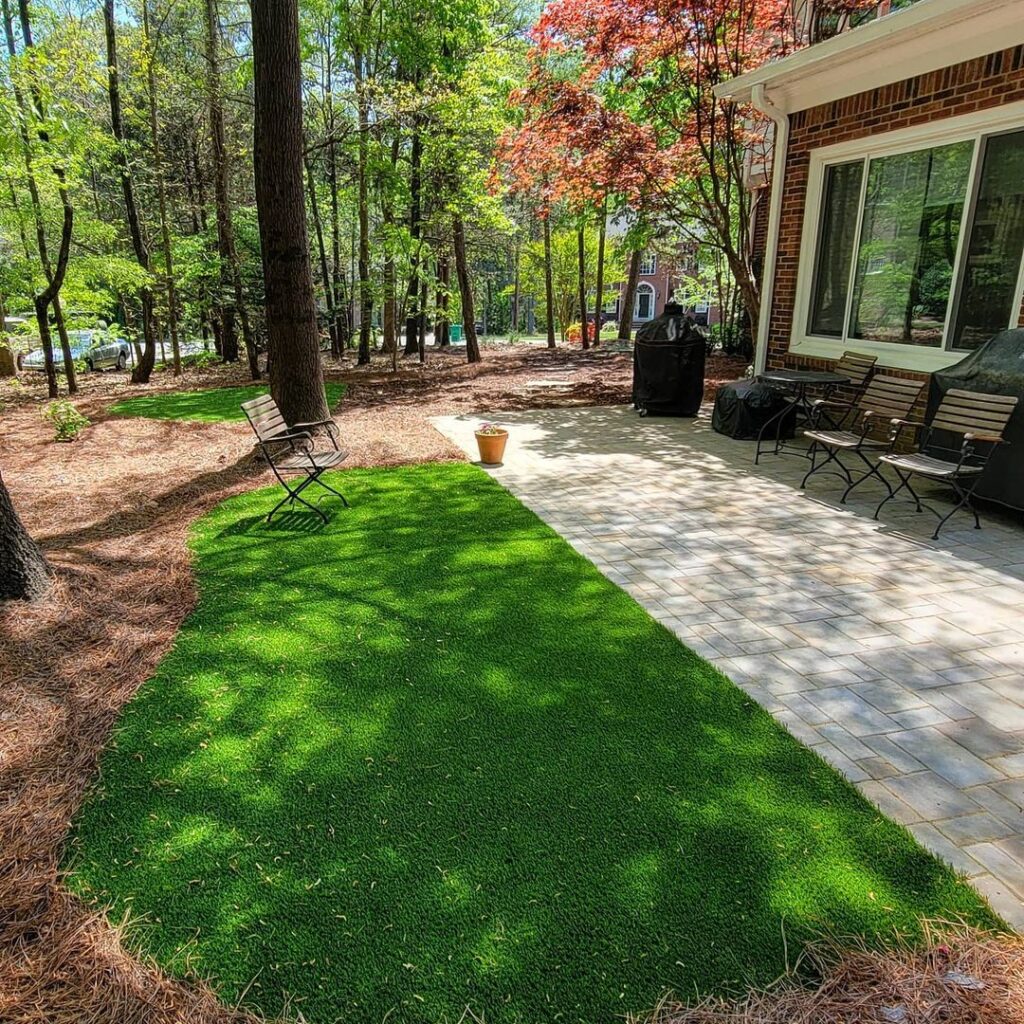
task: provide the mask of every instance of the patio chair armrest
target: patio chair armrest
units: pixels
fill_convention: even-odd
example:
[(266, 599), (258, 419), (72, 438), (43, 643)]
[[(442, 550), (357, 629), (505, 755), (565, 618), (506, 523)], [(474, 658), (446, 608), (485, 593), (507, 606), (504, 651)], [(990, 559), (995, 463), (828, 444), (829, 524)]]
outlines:
[(305, 422), (293, 424), (294, 428), (314, 428), (323, 427), (327, 429), (328, 436), (334, 449), (338, 451), (338, 440), (340, 436), (340, 430), (337, 424), (332, 418), (317, 421)]
[(891, 429), (889, 434), (890, 450), (894, 447), (905, 429), (909, 429), (916, 434), (926, 425), (923, 423), (915, 422), (901, 418), (893, 418), (889, 421)]
[(311, 440), (313, 435), (308, 431), (300, 431), (290, 430), (284, 433), (275, 435), (268, 438), (260, 438), (254, 443), (258, 446), (282, 442), (291, 442), (302, 439)]
[(965, 445), (974, 441), (979, 441), (994, 444), (1010, 444), (1000, 435), (993, 435), (974, 432), (964, 434), (964, 441)]

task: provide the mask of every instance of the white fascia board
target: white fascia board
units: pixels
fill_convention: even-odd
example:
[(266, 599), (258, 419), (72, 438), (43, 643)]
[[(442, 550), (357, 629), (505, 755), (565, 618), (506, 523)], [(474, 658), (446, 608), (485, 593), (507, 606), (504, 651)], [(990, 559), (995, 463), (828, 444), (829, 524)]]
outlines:
[(1023, 44), (1024, 44), (1024, 0), (922, 0), (914, 6), (881, 18), (715, 86), (714, 92), (720, 100), (749, 103), (752, 91), (758, 85), (765, 85), (775, 106), (788, 114)]

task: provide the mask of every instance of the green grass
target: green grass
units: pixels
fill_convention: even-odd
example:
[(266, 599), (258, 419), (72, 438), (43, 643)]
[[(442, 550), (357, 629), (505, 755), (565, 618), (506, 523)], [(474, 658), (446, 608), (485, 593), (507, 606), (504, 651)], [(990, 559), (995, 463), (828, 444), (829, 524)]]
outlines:
[[(174, 420), (197, 420), (209, 422), (232, 421), (242, 421), (245, 417), (240, 407), (241, 403), (268, 393), (267, 385), (254, 384), (235, 387), (220, 387), (194, 391), (177, 391), (138, 396), (115, 403), (110, 409), (110, 414)], [(346, 385), (328, 381), (325, 386), (329, 409), (333, 409), (344, 393)]]
[(87, 899), (143, 919), (142, 944), (173, 971), (213, 977), (230, 1003), (240, 997), (273, 1013), (290, 1004), (312, 1022), (455, 1022), (467, 1005), (490, 1023), (610, 1022), (651, 1006), (663, 992), (723, 992), (774, 979), (808, 936), (822, 928), (882, 940), (896, 929), (914, 934), (917, 915), (959, 914), (976, 923), (995, 923), (982, 899), (728, 681), (686, 648), (490, 478), (471, 466), (451, 465), (338, 474), (354, 508), (345, 512), (334, 498), (328, 527), (300, 512), (263, 524), (277, 492), (257, 491), (229, 500), (201, 521), (193, 534), (201, 599), (160, 668), (128, 707), (102, 764), (102, 782), (80, 816), (71, 846), (72, 884)]

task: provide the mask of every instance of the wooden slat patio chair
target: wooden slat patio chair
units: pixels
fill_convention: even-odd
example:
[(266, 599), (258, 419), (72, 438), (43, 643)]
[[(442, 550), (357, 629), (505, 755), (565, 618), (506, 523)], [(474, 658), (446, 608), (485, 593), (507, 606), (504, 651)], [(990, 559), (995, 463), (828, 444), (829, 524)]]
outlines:
[[(994, 395), (951, 389), (943, 398), (931, 422), (924, 425), (898, 421), (893, 441), (895, 446), (903, 429), (919, 431), (919, 451), (911, 455), (891, 451), (881, 456), (880, 463), (892, 468), (900, 482), (879, 505), (875, 513), (876, 520), (883, 506), (905, 489), (919, 511), (926, 508), (940, 518), (932, 538), (937, 539), (944, 524), (963, 507), (973, 513), (976, 529), (980, 529), (980, 519), (971, 498), (992, 453), (1004, 441), (1003, 432), (1018, 403), (1017, 396)], [(952, 487), (956, 500), (954, 506), (946, 515), (922, 502), (910, 482), (914, 474), (945, 483)], [(963, 438), (959, 449), (941, 444), (934, 436), (936, 431)], [(930, 453), (936, 451), (948, 454), (948, 459)]]
[[(905, 422), (923, 389), (925, 383), (878, 374), (871, 379), (858, 402), (845, 412), (840, 421), (850, 420), (850, 429), (819, 429), (819, 423), (829, 408), (846, 409), (848, 403), (820, 400), (812, 404), (812, 427), (803, 435), (812, 441), (809, 454), (813, 463), (800, 485), (804, 489), (812, 476), (821, 473), (838, 476), (848, 484), (839, 502), (844, 503), (853, 490), (869, 479), (877, 479), (891, 493), (891, 487), (869, 455), (890, 448), (895, 422)], [(842, 458), (847, 453), (858, 458), (867, 471), (855, 479)], [(818, 454), (821, 450), (826, 453), (825, 461), (818, 462)]]
[[(255, 445), (259, 447), (274, 474), (288, 493), (267, 515), (267, 522), (285, 504), (301, 503), (321, 517), (326, 524), (327, 518), (324, 513), (300, 495), (314, 483), (340, 498), (345, 506), (350, 507), (345, 496), (324, 482), (321, 477), (324, 472), (341, 464), (347, 457), (347, 453), (341, 450), (338, 443), (340, 431), (332, 419), (287, 425), (273, 397), (266, 395), (242, 403), (241, 407), (257, 438)], [(317, 451), (312, 432), (315, 428), (325, 428), (331, 443), (331, 450)], [(303, 474), (297, 486), (289, 482), (288, 475)]]
[[(823, 399), (835, 402), (835, 407), (826, 412), (823, 417), (830, 428), (839, 429), (844, 427), (864, 392), (874, 372), (878, 357), (847, 351), (842, 355), (833, 368), (834, 372), (849, 377), (849, 383), (841, 389), (848, 397), (844, 404), (836, 401), (833, 391), (825, 395)], [(839, 415), (841, 404), (846, 406)]]

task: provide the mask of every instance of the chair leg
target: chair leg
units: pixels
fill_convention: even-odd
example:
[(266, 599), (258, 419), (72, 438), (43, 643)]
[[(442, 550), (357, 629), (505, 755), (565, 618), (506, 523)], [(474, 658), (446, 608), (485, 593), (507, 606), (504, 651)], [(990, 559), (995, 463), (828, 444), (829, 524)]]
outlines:
[(941, 529), (950, 518), (962, 508), (967, 508), (973, 515), (975, 522), (975, 529), (980, 529), (981, 525), (978, 513), (971, 500), (974, 487), (976, 483), (967, 488), (962, 487), (958, 479), (954, 477), (950, 481), (957, 499), (956, 504), (945, 516), (941, 517), (933, 534), (933, 540), (937, 540)]
[[(812, 475), (824, 471), (830, 463), (835, 463), (840, 472), (829, 471), (831, 475), (835, 475), (846, 480), (847, 484), (852, 483), (852, 478), (847, 468), (841, 460), (840, 456), (842, 450), (837, 448), (826, 448), (827, 457), (820, 464), (816, 464), (816, 458), (812, 458), (812, 467), (805, 476), (800, 486), (804, 488)], [(812, 446), (812, 452), (818, 444), (816, 440)]]
[(345, 496), (343, 494), (327, 484), (318, 475), (313, 481), (323, 488), (334, 494), (340, 498), (346, 508), (351, 507)]
[(867, 472), (862, 475), (850, 483), (840, 500), (840, 503), (845, 503), (850, 493), (862, 483), (872, 477), (878, 479), (885, 487), (892, 497), (892, 488), (880, 471), (880, 465), (877, 463), (872, 463), (861, 449), (856, 449), (856, 453), (867, 468)]
[(312, 511), (322, 519), (325, 525), (328, 521), (327, 516), (319, 509), (301, 497), (301, 493), (312, 483), (317, 482), (316, 477), (320, 474), (310, 474), (294, 490), (283, 478), (279, 477), (288, 494), (268, 513), (267, 522), (271, 521), (272, 516), (286, 503), (293, 504), (297, 501)]

